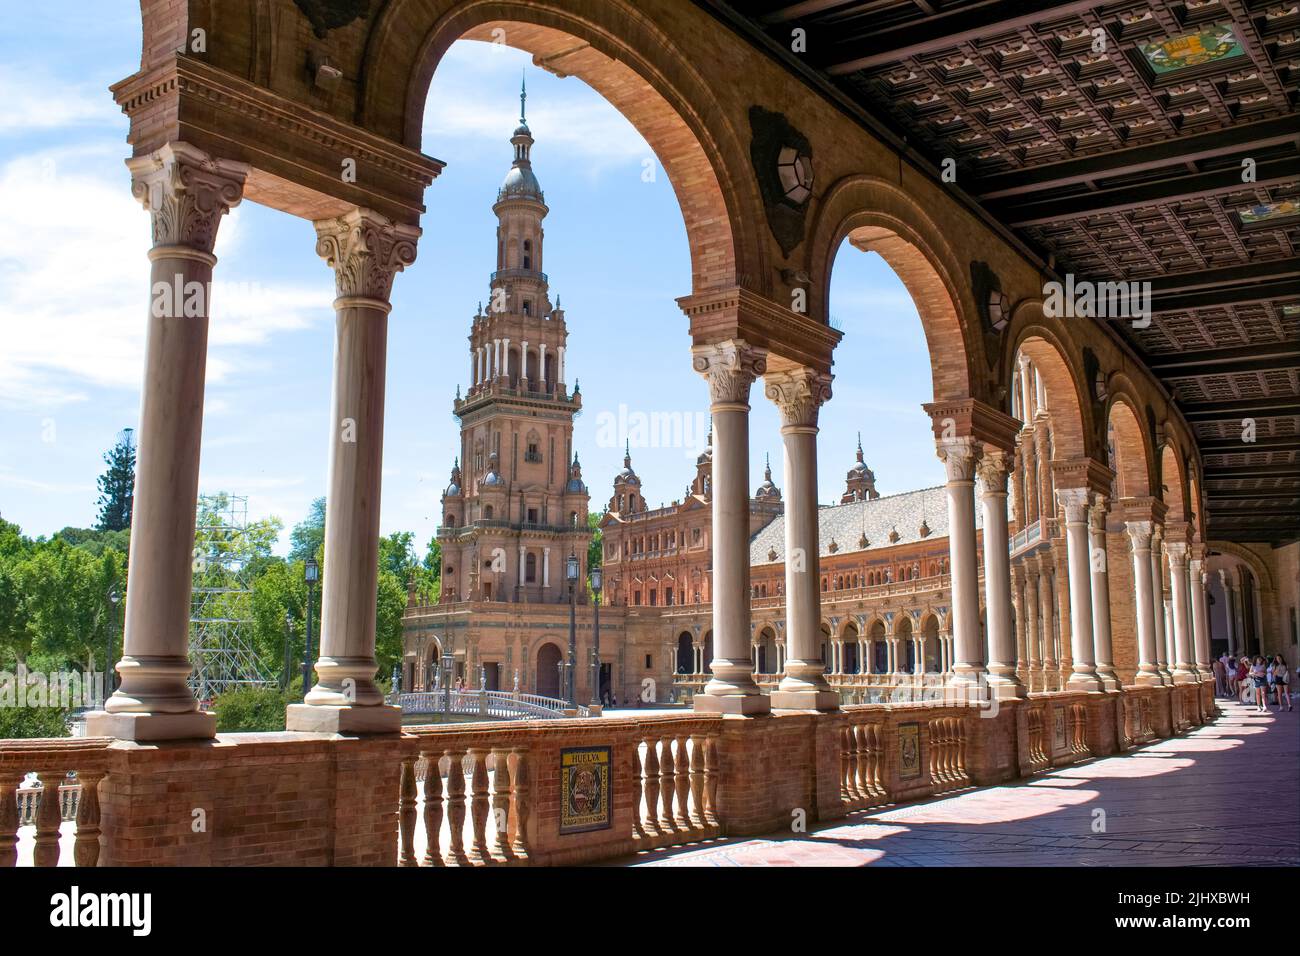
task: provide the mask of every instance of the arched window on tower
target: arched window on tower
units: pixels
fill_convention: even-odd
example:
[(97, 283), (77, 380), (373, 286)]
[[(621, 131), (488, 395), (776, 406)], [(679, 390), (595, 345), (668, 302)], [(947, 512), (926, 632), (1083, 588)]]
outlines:
[(531, 240), (524, 240), (523, 245), (523, 269), (528, 270), (532, 268), (531, 263), (532, 259), (531, 254)]

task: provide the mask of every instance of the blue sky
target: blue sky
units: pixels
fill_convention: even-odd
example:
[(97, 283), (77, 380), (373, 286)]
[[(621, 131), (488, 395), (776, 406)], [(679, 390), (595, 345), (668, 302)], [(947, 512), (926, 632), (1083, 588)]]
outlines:
[[(666, 175), (644, 182), (644, 161), (654, 154), (621, 115), (576, 78), (560, 79), (532, 67), (529, 55), (495, 45), (464, 42), (454, 45), (436, 73), (426, 112), (424, 150), (448, 164), (429, 191), (417, 263), (396, 279), (390, 329), (382, 531), (413, 530), (422, 546), (438, 526), (440, 496), (459, 442), (450, 402), (469, 374), (468, 325), (494, 266), (494, 194), (510, 164), (520, 71), (527, 72), (534, 167), (548, 198), (546, 268), (569, 322), (568, 379), (579, 379), (585, 403), (575, 439), (595, 508), (605, 505), (623, 444), (608, 423), (625, 414), (707, 414), (707, 388), (690, 367), (687, 322), (673, 300), (690, 291), (688, 247), (680, 212)], [(101, 457), (119, 431), (138, 420), (148, 279), (149, 218), (130, 196), (125, 121), (106, 89), (138, 65), (140, 29), (136, 4), (73, 2), (31, 9), (0, 22), (0, 216), (0, 514), (33, 535), (93, 524)], [(248, 495), (250, 516), (279, 515), (290, 528), (325, 489), (333, 331), (333, 277), (315, 253), (312, 224), (246, 202), (225, 219), (220, 231), (206, 394), (201, 491)], [(942, 482), (923, 403), (931, 394), (927, 350), (917, 313), (902, 284), (879, 258), (844, 247), (832, 278), (831, 311), (846, 334), (836, 354), (834, 398), (821, 412), (820, 500), (837, 502), (859, 430), (883, 495)], [(651, 506), (679, 497), (693, 473), (693, 447), (633, 447), (634, 462)], [(751, 486), (761, 482), (764, 452), (771, 452), (777, 485), (782, 484), (778, 415), (756, 386), (751, 397)]]

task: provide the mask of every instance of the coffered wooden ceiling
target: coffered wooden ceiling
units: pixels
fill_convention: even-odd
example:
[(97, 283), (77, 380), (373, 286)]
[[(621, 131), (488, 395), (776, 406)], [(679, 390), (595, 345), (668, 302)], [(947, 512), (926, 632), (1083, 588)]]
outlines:
[[(1300, 47), (1300, 2), (1225, 0), (1099, 3), (1094, 0), (872, 0), (699, 0), (722, 20), (930, 165), (955, 158), (962, 191), (1045, 260), (1052, 271), (1081, 279), (1152, 282), (1154, 321), (1146, 330), (1115, 324), (1171, 391), (1201, 442), (1211, 538), (1278, 543), (1300, 537), (1300, 127), (1296, 113)], [(792, 30), (806, 30), (806, 53), (791, 52)], [(1243, 443), (1243, 418), (1255, 421), (1255, 443)], [(1253, 182), (1242, 181), (1245, 166), (1253, 168)]]

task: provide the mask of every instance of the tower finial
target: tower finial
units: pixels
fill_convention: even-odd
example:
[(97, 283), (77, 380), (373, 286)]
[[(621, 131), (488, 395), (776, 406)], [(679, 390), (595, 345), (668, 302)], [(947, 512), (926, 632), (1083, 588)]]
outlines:
[(520, 98), (521, 106), (520, 123), (526, 125), (526, 73), (521, 69), (521, 89)]
[(864, 461), (860, 430), (857, 434), (857, 461), (862, 462)]

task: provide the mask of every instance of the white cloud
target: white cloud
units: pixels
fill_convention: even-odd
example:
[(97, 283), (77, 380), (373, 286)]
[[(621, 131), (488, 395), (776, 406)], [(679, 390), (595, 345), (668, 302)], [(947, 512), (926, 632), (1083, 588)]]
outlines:
[(29, 65), (0, 64), (0, 90), (4, 91), (5, 110), (0, 111), (0, 136), (27, 134), (34, 131), (84, 125), (113, 125), (125, 122), (108, 91), (99, 85), (87, 83), (73, 84), (54, 80), (46, 70)]
[[(424, 120), (424, 150), (438, 157), (447, 151), (447, 140), (466, 138), (494, 144), (506, 143), (518, 119), (517, 92), (521, 66), (532, 63), (528, 55), (494, 44), (463, 40), (453, 45), (439, 64), (430, 89)], [(538, 155), (546, 154), (552, 160), (567, 157), (580, 160), (593, 173), (652, 155), (651, 149), (637, 131), (609, 102), (587, 95), (587, 87), (574, 77), (557, 82), (529, 65), (529, 76), (545, 80), (545, 93), (533, 89), (528, 105), (528, 123), (536, 139)], [(567, 84), (573, 91), (556, 96)]]
[[(120, 163), (121, 147), (89, 144), (17, 156), (0, 167), (0, 264), (0, 330), (5, 344), (0, 353), (0, 405), (46, 408), (87, 399), (89, 387), (139, 389), (142, 374), (148, 292), (149, 218), (130, 194), (125, 168), (117, 179), (84, 171), (87, 165), (97, 170)], [(330, 314), (328, 283), (320, 287), (243, 281), (220, 270), (213, 287), (208, 380), (218, 384), (246, 365), (242, 357), (266, 343), (276, 333), (299, 329)], [(218, 240), (217, 255), (226, 259), (239, 244), (239, 208), (223, 221)]]

